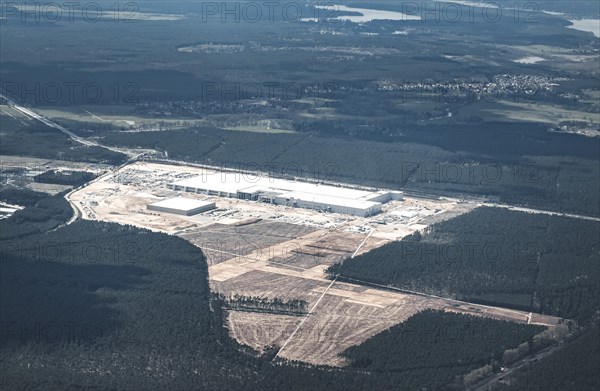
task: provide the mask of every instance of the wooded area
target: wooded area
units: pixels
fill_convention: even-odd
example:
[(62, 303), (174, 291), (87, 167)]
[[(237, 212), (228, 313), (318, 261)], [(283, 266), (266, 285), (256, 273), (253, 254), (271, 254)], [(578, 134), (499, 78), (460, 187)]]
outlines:
[(600, 242), (600, 227), (597, 222), (561, 217), (510, 211), (499, 208), (481, 207), (469, 213), (428, 227), (423, 235), (417, 233), (327, 269), (330, 274), (427, 293), (458, 298), (469, 301), (503, 306), (555, 315), (582, 321), (589, 319), (600, 307)]
[[(51, 197), (38, 195), (41, 193), (19, 193), (16, 194), (23, 194), (26, 196), (23, 200), (25, 204), (30, 204), (30, 206), (15, 212), (10, 218), (6, 219), (0, 220), (0, 239), (4, 240), (22, 237), (27, 235), (43, 233), (47, 231), (55, 228), (74, 214), (73, 210), (68, 202), (64, 197), (64, 193), (59, 193)], [(17, 202), (19, 201), (10, 193), (5, 193), (5, 197)]]
[(32, 122), (26, 125), (15, 119), (5, 116), (1, 116), (2, 126), (2, 133), (0, 137), (0, 153), (4, 155), (26, 156), (73, 161), (98, 163), (119, 164), (126, 160), (126, 156), (101, 147), (85, 145), (71, 139), (58, 130), (37, 122)]
[[(159, 131), (128, 133), (112, 132), (102, 134), (102, 142), (111, 145), (150, 148), (169, 153), (168, 158), (215, 165), (222, 165), (238, 169), (260, 170), (285, 175), (303, 176), (312, 179), (331, 180), (437, 194), (464, 194), (474, 196), (489, 196), (507, 203), (534, 206), (545, 209), (600, 215), (600, 167), (596, 164), (598, 157), (597, 144), (567, 136), (565, 140), (548, 142), (548, 133), (534, 127), (527, 143), (514, 143), (515, 137), (522, 137), (520, 128), (514, 124), (492, 124), (501, 133), (492, 145), (479, 125), (475, 128), (453, 127), (451, 132), (443, 129), (421, 130), (399, 140), (375, 140), (336, 135), (323, 136), (311, 133), (277, 134), (242, 132), (205, 127), (173, 131)], [(502, 144), (502, 153), (497, 152)], [(535, 138), (538, 133), (542, 141)]]
[(496, 391), (514, 391), (518, 390), (539, 391), (555, 390), (570, 391), (596, 390), (600, 389), (600, 327), (595, 325), (554, 353), (549, 357), (544, 358), (512, 376), (492, 389)]
[(211, 294), (208, 283), (208, 271), (204, 256), (199, 249), (183, 239), (128, 226), (92, 221), (79, 221), (54, 229), (71, 216), (70, 205), (59, 195), (44, 199), (0, 222), (2, 232), (11, 239), (3, 241), (0, 254), (2, 337), (0, 365), (4, 385), (14, 388), (80, 388), (100, 385), (107, 388), (182, 389), (304, 389), (325, 388), (335, 390), (429, 388), (460, 389), (465, 383), (496, 370), (510, 351), (517, 350), (543, 328), (483, 318), (432, 311), (425, 311), (346, 352), (353, 365), (343, 371), (275, 359), (273, 354), (262, 355), (232, 340), (224, 326), (227, 308), (232, 305), (247, 305), (276, 310), (302, 309), (306, 303), (241, 297), (226, 299)]
[(476, 369), (489, 365), (489, 373), (501, 366), (504, 351), (516, 347), (544, 330), (545, 327), (521, 324), (468, 315), (450, 313), (442, 311), (427, 310), (413, 316), (406, 321), (387, 330), (373, 337), (361, 345), (349, 348), (345, 353), (352, 361), (352, 366), (364, 370), (383, 373), (392, 372), (399, 375), (398, 389), (464, 389), (463, 376)]
[(46, 183), (55, 184), (68, 185), (76, 187), (81, 185), (95, 178), (97, 176), (91, 172), (81, 171), (72, 171), (62, 172), (54, 170), (48, 170), (34, 177), (34, 181), (40, 183)]

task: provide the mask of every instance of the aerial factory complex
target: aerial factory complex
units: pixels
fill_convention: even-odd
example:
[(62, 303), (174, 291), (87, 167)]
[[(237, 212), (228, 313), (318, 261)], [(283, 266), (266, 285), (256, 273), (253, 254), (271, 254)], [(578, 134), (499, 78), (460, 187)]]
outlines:
[(243, 178), (241, 173), (223, 173), (219, 175), (202, 175), (177, 181), (166, 186), (170, 189), (206, 195), (241, 199), (330, 212), (347, 214), (366, 217), (381, 212), (382, 203), (392, 200), (400, 200), (404, 197), (402, 192), (385, 190), (379, 191), (369, 191), (337, 186), (294, 181), (270, 177), (254, 177), (250, 180)]

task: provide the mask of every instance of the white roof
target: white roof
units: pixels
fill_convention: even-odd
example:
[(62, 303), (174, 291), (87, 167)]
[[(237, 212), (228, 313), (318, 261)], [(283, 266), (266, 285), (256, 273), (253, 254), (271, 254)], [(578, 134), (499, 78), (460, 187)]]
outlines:
[(210, 202), (201, 200), (187, 198), (181, 197), (176, 197), (157, 202), (150, 205), (155, 206), (169, 208), (180, 210), (190, 210), (214, 204), (214, 202)]
[(316, 194), (300, 192), (289, 192), (281, 195), (281, 197), (292, 198), (299, 200), (323, 204), (331, 206), (339, 206), (364, 210), (381, 205), (381, 203), (369, 201), (350, 199), (328, 195)]
[(238, 190), (248, 193), (263, 192), (267, 192), (272, 191), (275, 189), (267, 188), (266, 188), (262, 186), (249, 186), (251, 187), (247, 187)]
[(369, 191), (305, 182), (294, 181), (276, 178), (266, 175), (256, 175), (238, 173), (222, 172), (216, 172), (202, 175), (178, 181), (174, 183), (174, 185), (211, 190), (230, 193), (236, 193), (238, 190), (262, 188), (266, 191), (287, 192), (297, 192), (348, 199), (358, 199), (368, 197), (375, 193)]
[(208, 189), (221, 192), (236, 193), (239, 189), (249, 186), (246, 184), (242, 185), (231, 178), (228, 180), (221, 180), (221, 175), (215, 174), (210, 174), (184, 179), (173, 183), (174, 185), (204, 189)]

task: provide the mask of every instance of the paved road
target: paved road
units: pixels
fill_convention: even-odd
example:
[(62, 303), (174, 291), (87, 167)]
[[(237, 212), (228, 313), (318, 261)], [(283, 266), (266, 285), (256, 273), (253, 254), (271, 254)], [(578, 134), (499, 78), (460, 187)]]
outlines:
[(87, 139), (76, 135), (76, 134), (48, 118), (38, 114), (32, 110), (19, 105), (0, 92), (0, 98), (4, 99), (11, 108), (23, 114), (32, 120), (36, 120), (50, 127), (58, 130), (74, 141), (87, 146), (92, 146), (104, 148), (109, 150), (127, 155), (129, 159), (133, 160), (149, 152), (155, 153), (157, 151), (145, 149), (137, 150), (133, 149), (113, 147), (104, 145), (96, 141)]

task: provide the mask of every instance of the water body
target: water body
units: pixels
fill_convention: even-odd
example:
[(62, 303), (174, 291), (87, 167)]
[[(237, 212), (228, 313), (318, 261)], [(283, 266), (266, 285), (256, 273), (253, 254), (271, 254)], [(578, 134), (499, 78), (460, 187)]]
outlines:
[(339, 5), (335, 5), (331, 6), (315, 6), (315, 8), (331, 11), (335, 11), (356, 12), (362, 15), (349, 15), (339, 16), (330, 19), (349, 21), (356, 23), (364, 23), (376, 20), (396, 20), (400, 21), (413, 20), (421, 20), (420, 16), (414, 15), (410, 15), (399, 12), (368, 9), (360, 8), (356, 8)]
[(581, 31), (592, 32), (596, 37), (600, 37), (600, 19), (581, 19), (579, 20), (568, 20), (573, 24), (570, 26), (566, 26), (569, 28)]

